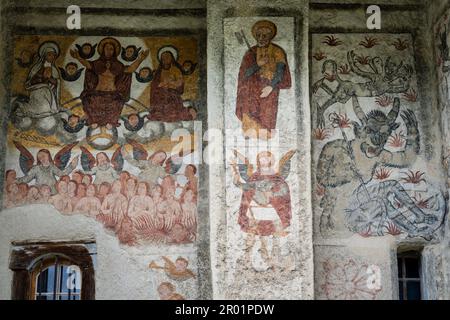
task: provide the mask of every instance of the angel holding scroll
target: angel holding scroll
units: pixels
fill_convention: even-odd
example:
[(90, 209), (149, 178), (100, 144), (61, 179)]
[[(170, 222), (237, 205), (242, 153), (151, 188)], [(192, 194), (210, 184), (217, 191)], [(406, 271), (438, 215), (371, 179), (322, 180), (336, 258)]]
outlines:
[(257, 167), (255, 171), (247, 158), (235, 151), (234, 152), (235, 156), (239, 160), (238, 164), (234, 159), (232, 165), (234, 170), (233, 179), (233, 183), (243, 191), (238, 220), (241, 230), (247, 233), (246, 246), (247, 260), (249, 260), (252, 249), (256, 241), (256, 236), (260, 236), (263, 257), (271, 266), (273, 258), (268, 252), (265, 237), (269, 236), (273, 236), (275, 240), (280, 237), (284, 237), (288, 235), (287, 229), (290, 225), (292, 216), (291, 211), (291, 203), (290, 190), (286, 180), (289, 174), (291, 164), (291, 160), (296, 151), (290, 151), (282, 157), (279, 163), (278, 171), (275, 167), (275, 157), (270, 151), (260, 152), (257, 156)]

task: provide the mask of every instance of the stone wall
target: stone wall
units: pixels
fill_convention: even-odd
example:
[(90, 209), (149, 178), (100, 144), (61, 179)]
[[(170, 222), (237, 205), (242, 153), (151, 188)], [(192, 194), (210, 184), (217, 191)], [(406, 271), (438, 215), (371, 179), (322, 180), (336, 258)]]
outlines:
[[(35, 159), (43, 145), (26, 139), (35, 128), (24, 127), (14, 112), (18, 95), (31, 95), (24, 84), (32, 68), (22, 54), (26, 50), (35, 53), (44, 42), (55, 41), (62, 53), (55, 65), (64, 69), (70, 61), (84, 68), (69, 52), (75, 45), (89, 42), (98, 46), (105, 37), (116, 37), (124, 49), (130, 44), (151, 50), (140, 66), (158, 70), (158, 48), (171, 44), (184, 82), (183, 106), (196, 107), (195, 128), (182, 122), (190, 131), (188, 140), (195, 141), (192, 150), (182, 156), (188, 160), (172, 176), (185, 175), (185, 165), (195, 163), (198, 183), (195, 239), (175, 241), (184, 229), (169, 233), (173, 243), (156, 243), (154, 228), (146, 234), (152, 237), (129, 242), (131, 231), (125, 232), (103, 219), (41, 203), (15, 203), (4, 193), (0, 220), (0, 299), (10, 299), (13, 273), (7, 265), (15, 243), (69, 242), (96, 243), (95, 265), (96, 299), (159, 299), (158, 286), (169, 281), (179, 295), (191, 299), (398, 299), (397, 253), (415, 249), (422, 250), (423, 299), (450, 299), (450, 257), (448, 230), (448, 165), (445, 55), (441, 35), (448, 22), (449, 1), (380, 0), (382, 30), (368, 30), (366, 9), (373, 1), (290, 0), (164, 1), (78, 1), (82, 11), (82, 30), (69, 31), (65, 28), (69, 1), (54, 1), (47, 5), (23, 0), (1, 2), (3, 48), (0, 52), (0, 70), (4, 75), (0, 88), (2, 128), (0, 143), (0, 179), (7, 188), (6, 170), (14, 169), (21, 178), (28, 150)], [(151, 141), (135, 132), (125, 132), (129, 112), (123, 112), (117, 140), (105, 153), (119, 163), (121, 154), (126, 169), (141, 179), (139, 171), (133, 172), (126, 157), (166, 148), (168, 154), (175, 143), (167, 135)], [(53, 157), (64, 147), (76, 142), (68, 156), (83, 155), (75, 171), (85, 169), (82, 164), (90, 166), (88, 150), (94, 157), (103, 150), (87, 142), (85, 128), (61, 142), (60, 136), (39, 131), (37, 136), (59, 144), (48, 148)], [(154, 80), (131, 76), (131, 96), (147, 107), (156, 105), (150, 97)], [(62, 80), (63, 102), (81, 94), (85, 70), (77, 80)], [(175, 118), (144, 121), (152, 132), (172, 128)], [(169, 268), (180, 257), (189, 261), (183, 277), (174, 277)], [(265, 31), (270, 39), (267, 52), (256, 47)], [(260, 95), (267, 84), (273, 87), (266, 102)], [(183, 204), (185, 178), (175, 196)], [(276, 134), (265, 136), (267, 130), (276, 129)], [(182, 65), (187, 60), (193, 60), (191, 66)], [(119, 58), (124, 65), (133, 63)], [(252, 71), (252, 62), (260, 66)]]
[[(83, 9), (81, 34), (66, 31), (67, 4), (63, 1), (48, 8), (29, 1), (6, 3), (2, 13), (3, 33), (7, 44), (1, 54), (12, 58), (3, 60), (2, 67), (8, 75), (3, 82), (9, 93), (1, 96), (6, 99), (2, 107), (3, 120), (4, 135), (9, 137), (2, 140), (3, 150), (2, 162), (7, 170), (16, 170), (18, 178), (30, 176), (29, 169), (40, 166), (36, 162), (40, 148), (49, 149), (56, 165), (75, 169), (63, 172), (72, 180), (77, 180), (75, 171), (84, 171), (85, 182), (78, 181), (77, 194), (81, 185), (93, 183), (100, 190), (100, 176), (92, 171), (99, 162), (95, 160), (88, 161), (90, 154), (96, 158), (102, 151), (121, 167), (115, 180), (102, 179), (121, 189), (118, 195), (110, 197), (111, 203), (100, 208), (99, 195), (94, 196), (89, 210), (82, 208), (83, 198), (64, 201), (62, 183), (51, 187), (50, 200), (43, 198), (15, 200), (12, 192), (4, 197), (1, 219), (3, 224), (1, 258), (2, 271), (1, 298), (8, 299), (11, 295), (11, 281), (13, 273), (7, 266), (13, 243), (76, 242), (95, 241), (97, 250), (95, 261), (96, 299), (159, 299), (158, 288), (163, 283), (171, 283), (179, 295), (189, 299), (203, 299), (212, 297), (210, 280), (209, 251), (208, 180), (208, 166), (193, 159), (201, 153), (201, 136), (207, 125), (205, 39), (206, 34), (205, 11), (201, 3), (165, 3), (151, 8), (139, 1), (125, 8), (118, 4), (103, 4), (110, 9), (100, 8), (87, 2), (79, 4)], [(30, 90), (38, 100), (40, 96), (24, 82), (31, 75), (33, 67), (26, 58), (28, 52), (40, 54), (37, 48), (56, 47), (57, 57), (55, 66), (62, 68), (57, 88), (61, 90), (61, 102), (76, 98), (86, 87), (82, 66), (68, 51), (76, 49), (75, 44), (90, 43), (100, 48), (105, 37), (115, 37), (124, 48), (134, 44), (141, 52), (150, 51), (141, 66), (156, 70), (165, 45), (180, 64), (178, 74), (182, 74), (184, 85), (183, 103), (189, 102), (198, 110), (195, 121), (175, 121), (180, 119), (154, 115), (148, 121), (138, 105), (147, 105), (150, 95), (149, 82), (132, 74), (130, 92), (135, 104), (124, 107), (117, 132), (118, 138), (109, 135), (108, 128), (100, 133), (105, 140), (113, 139), (113, 146), (101, 146), (89, 139), (88, 127), (67, 131), (39, 119), (34, 120), (31, 128), (21, 121), (15, 123), (16, 111), (41, 106), (31, 95)], [(133, 215), (137, 198), (124, 199), (126, 184), (117, 184), (124, 171), (129, 171), (139, 181), (146, 182), (149, 189), (152, 185), (142, 174), (128, 166), (138, 153), (150, 156), (157, 150), (163, 150), (170, 156), (159, 170), (178, 184), (174, 193), (178, 199), (174, 205), (179, 217), (160, 216), (160, 229), (149, 220), (142, 222), (148, 230), (139, 237), (139, 217)], [(173, 130), (188, 128), (188, 139), (196, 139), (191, 151), (186, 154), (169, 154), (175, 143), (170, 140)], [(188, 263), (184, 272), (187, 277), (170, 278), (170, 268), (180, 257)], [(185, 191), (194, 196), (191, 202), (192, 212), (183, 223), (181, 212)], [(194, 180), (198, 181), (198, 186), (181, 182), (190, 163), (195, 166)], [(70, 78), (69, 72), (63, 77), (68, 62), (77, 64), (81, 71), (81, 78)], [(136, 111), (145, 127), (134, 132), (129, 115)], [(77, 155), (81, 155), (81, 161), (70, 163), (60, 162), (57, 152), (68, 146), (66, 156), (72, 161)], [(19, 154), (26, 154), (34, 158), (26, 167), (20, 167)], [(77, 104), (65, 107), (71, 115), (80, 115), (81, 109)], [(31, 99), (21, 101), (14, 108), (16, 97), (21, 94), (30, 95)], [(126, 60), (122, 55), (121, 63), (131, 66), (136, 57)], [(187, 234), (184, 225), (196, 225), (191, 235)], [(127, 143), (132, 156), (127, 161), (124, 147)], [(122, 199), (128, 210), (119, 208), (115, 201)], [(191, 68), (181, 69), (186, 60), (192, 61)], [(40, 182), (30, 179), (28, 190)], [(87, 58), (91, 63), (100, 56), (93, 51), (94, 56)], [(173, 160), (181, 155), (183, 159), (189, 158), (194, 162)], [(70, 126), (70, 118), (61, 116), (65, 124)], [(151, 131), (150, 135), (139, 135), (147, 130)], [(152, 193), (147, 189), (146, 200)], [(12, 131), (19, 130), (17, 136)], [(131, 188), (133, 194), (138, 190)]]

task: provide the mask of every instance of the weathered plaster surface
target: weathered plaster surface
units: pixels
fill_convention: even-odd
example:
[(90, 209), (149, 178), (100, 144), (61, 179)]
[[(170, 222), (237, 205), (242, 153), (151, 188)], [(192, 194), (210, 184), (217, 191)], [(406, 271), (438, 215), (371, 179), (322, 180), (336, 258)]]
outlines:
[[(123, 2), (79, 0), (78, 5), (89, 8), (83, 17), (84, 33), (102, 34), (119, 28), (121, 35), (157, 34), (163, 31), (204, 33), (207, 43), (203, 43), (204, 99), (208, 112), (204, 124), (210, 130), (208, 136), (209, 144), (205, 154), (209, 163), (202, 168), (201, 199), (199, 206), (199, 240), (196, 246), (188, 245), (180, 247), (127, 247), (119, 244), (118, 240), (98, 223), (83, 216), (63, 216), (48, 206), (23, 207), (2, 211), (0, 215), (0, 299), (10, 299), (12, 272), (7, 268), (12, 241), (95, 241), (97, 250), (95, 261), (96, 283), (96, 299), (159, 299), (155, 290), (156, 279), (147, 265), (161, 255), (197, 257), (198, 288), (185, 293), (188, 298), (240, 298), (329, 299), (325, 290), (327, 280), (323, 262), (339, 263), (352, 260), (359, 266), (375, 265), (381, 269), (381, 290), (376, 292), (373, 299), (398, 299), (396, 256), (397, 248), (423, 247), (424, 299), (450, 299), (450, 253), (447, 221), (442, 242), (398, 241), (392, 237), (366, 239), (356, 235), (343, 239), (323, 239), (313, 234), (313, 210), (311, 202), (311, 128), (309, 100), (309, 34), (317, 32), (338, 33), (367, 33), (365, 7), (373, 1), (345, 0), (336, 5), (336, 1), (328, 0), (313, 1), (310, 5), (303, 0), (252, 1), (154, 1), (140, 0)], [(290, 70), (295, 76), (295, 86), (291, 91), (296, 103), (288, 106), (293, 114), (280, 114), (280, 121), (296, 134), (283, 136), (281, 150), (298, 149), (289, 179), (292, 186), (295, 223), (293, 238), (296, 243), (290, 247), (297, 263), (291, 274), (275, 274), (267, 276), (255, 285), (252, 280), (258, 279), (254, 269), (245, 270), (250, 282), (236, 283), (233, 266), (240, 249), (238, 241), (242, 236), (236, 225), (236, 218), (229, 216), (229, 206), (238, 206), (239, 194), (232, 190), (229, 181), (229, 159), (225, 156), (224, 129), (237, 126), (232, 121), (232, 107), (226, 105), (226, 86), (230, 84), (224, 74), (236, 72), (225, 69), (226, 61), (239, 63), (239, 58), (226, 56), (234, 48), (226, 46), (232, 35), (226, 36), (226, 18), (232, 26), (241, 19), (263, 17), (295, 18), (295, 25), (292, 36), (285, 34), (293, 63)], [(437, 96), (437, 80), (434, 75), (435, 53), (431, 44), (433, 26), (450, 5), (449, 1), (429, 0), (425, 3), (419, 0), (405, 0), (399, 1), (379, 0), (383, 10), (381, 32), (390, 33), (405, 32), (414, 35), (414, 51), (420, 97), (418, 116), (423, 124), (423, 153), (432, 169), (435, 183), (445, 185), (446, 175), (441, 163), (443, 142), (441, 138), (440, 117)], [(0, 52), (0, 72), (7, 75), (0, 84), (0, 116), (4, 133), (7, 119), (8, 105), (8, 86), (11, 69), (8, 59), (12, 48), (9, 36), (15, 27), (26, 33), (43, 31), (50, 34), (73, 34), (65, 29), (65, 9), (72, 1), (53, 1), (43, 5), (33, 1), (1, 1), (0, 10), (12, 4), (22, 8), (20, 13), (2, 12), (1, 37), (5, 45)], [(0, 155), (0, 168), (4, 167), (4, 150)], [(0, 151), (5, 149), (5, 139), (0, 139)], [(261, 296), (259, 291), (261, 287), (268, 288)], [(287, 282), (293, 282), (293, 287), (285, 287)], [(3, 170), (0, 170), (0, 180), (3, 181)], [(175, 15), (168, 9), (177, 9)], [(102, 10), (105, 6), (114, 10)]]

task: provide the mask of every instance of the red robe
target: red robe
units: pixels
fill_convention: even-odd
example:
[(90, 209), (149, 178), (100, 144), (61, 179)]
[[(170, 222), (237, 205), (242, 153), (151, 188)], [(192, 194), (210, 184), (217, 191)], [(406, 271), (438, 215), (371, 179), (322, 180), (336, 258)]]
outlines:
[(104, 126), (110, 124), (118, 126), (118, 122), (124, 105), (130, 98), (130, 93), (132, 77), (131, 73), (125, 73), (125, 66), (115, 58), (108, 61), (111, 63), (110, 70), (115, 77), (115, 83), (116, 91), (96, 91), (99, 79), (98, 75), (105, 72), (107, 60), (102, 57), (95, 61), (90, 62), (91, 68), (86, 70), (84, 86), (84, 89), (80, 96), (87, 119), (87, 124), (90, 125), (96, 123), (100, 126)]
[[(160, 86), (162, 69), (160, 66), (155, 73), (154, 78), (151, 84), (151, 89), (150, 98), (151, 106), (148, 119), (154, 121), (174, 122), (179, 121), (189, 121), (194, 119), (187, 108), (183, 106), (183, 102), (182, 95), (184, 91), (184, 83), (175, 89), (158, 87)], [(172, 66), (172, 68), (176, 68), (176, 66)]]
[[(238, 85), (236, 105), (236, 115), (239, 120), (243, 121), (243, 115), (246, 114), (260, 125), (264, 129), (271, 130), (276, 128), (276, 124), (278, 108), (279, 89), (287, 89), (291, 87), (291, 77), (287, 61), (285, 61), (285, 66), (281, 81), (277, 83), (270, 95), (265, 98), (260, 98), (261, 92), (264, 87), (273, 85), (270, 80), (262, 77), (259, 70), (247, 78), (245, 74), (248, 69), (257, 65), (256, 54), (257, 46), (253, 46), (244, 56), (240, 68), (238, 79)], [(274, 44), (270, 44), (275, 47), (284, 52), (282, 48)]]
[[(291, 212), (291, 204), (290, 191), (281, 196), (274, 196), (269, 199), (269, 203), (275, 210), (280, 218), (283, 229), (289, 227), (292, 215)], [(238, 223), (240, 226), (242, 231), (249, 232), (252, 227), (247, 213), (255, 192), (254, 188), (243, 193), (239, 212)], [(248, 182), (249, 183), (260, 181), (266, 181), (268, 180), (273, 182), (273, 186), (271, 192), (275, 193), (280, 191), (282, 188), (289, 191), (289, 188), (283, 177), (277, 174), (275, 175), (263, 175), (258, 172), (252, 175)], [(276, 228), (272, 220), (257, 220), (256, 229), (256, 234), (263, 236), (274, 235)]]

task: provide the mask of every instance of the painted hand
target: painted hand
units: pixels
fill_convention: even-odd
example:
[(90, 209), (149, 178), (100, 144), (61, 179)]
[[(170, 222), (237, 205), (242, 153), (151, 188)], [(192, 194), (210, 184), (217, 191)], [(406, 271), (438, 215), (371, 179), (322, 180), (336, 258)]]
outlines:
[(74, 58), (78, 60), (80, 60), (80, 56), (78, 50), (70, 50), (70, 55)]
[(260, 67), (265, 65), (269, 63), (269, 59), (266, 55), (265, 57), (263, 57), (259, 59), (258, 59), (257, 63), (259, 67), (260, 65)]
[(143, 60), (144, 60), (149, 56), (150, 50), (144, 50), (146, 51), (142, 51), (140, 54), (140, 59)]
[(266, 87), (262, 89), (261, 93), (260, 98), (266, 98), (272, 93), (273, 89), (271, 86), (266, 86)]

